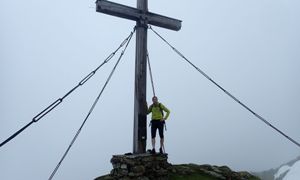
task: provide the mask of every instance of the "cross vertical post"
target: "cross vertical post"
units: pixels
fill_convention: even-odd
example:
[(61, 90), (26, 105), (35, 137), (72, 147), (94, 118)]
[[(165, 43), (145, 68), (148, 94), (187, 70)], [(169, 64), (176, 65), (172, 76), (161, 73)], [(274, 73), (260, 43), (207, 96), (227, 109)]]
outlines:
[[(147, 129), (147, 117), (146, 110), (147, 112), (146, 99), (146, 79), (147, 65), (146, 61), (147, 47), (147, 24), (146, 19), (142, 18), (136, 22), (136, 49), (135, 72), (135, 76), (134, 99), (134, 117), (133, 140), (133, 153), (137, 154), (138, 153), (143, 153), (146, 151)], [(137, 9), (141, 10), (142, 14), (145, 14), (148, 10), (148, 0), (137, 0)]]

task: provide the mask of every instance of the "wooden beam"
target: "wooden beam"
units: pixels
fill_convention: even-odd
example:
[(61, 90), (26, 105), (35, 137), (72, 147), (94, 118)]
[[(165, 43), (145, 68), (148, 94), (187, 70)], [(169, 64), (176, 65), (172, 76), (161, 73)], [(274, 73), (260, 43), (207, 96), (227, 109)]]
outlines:
[(136, 21), (138, 20), (141, 13), (141, 11), (135, 8), (112, 2), (104, 0), (98, 0), (96, 3), (96, 11), (99, 12), (119, 17)]
[[(146, 153), (147, 128), (147, 118), (146, 95), (146, 91), (147, 67), (147, 63), (146, 59), (147, 51), (147, 27), (143, 22), (137, 21), (136, 24), (136, 50), (135, 73), (135, 77), (134, 100), (134, 128), (133, 139), (134, 137), (133, 144), (133, 153), (135, 154)], [(137, 8), (144, 12), (148, 10), (148, 0), (137, 0)]]
[(164, 28), (177, 31), (181, 29), (181, 20), (179, 20), (172, 18), (153, 13), (149, 12), (148, 11), (144, 12), (139, 9), (108, 1), (104, 0), (98, 0), (96, 3), (96, 11), (99, 12), (127, 19), (136, 21), (143, 20), (152, 25), (153, 25)]
[(152, 25), (168, 29), (178, 31), (181, 29), (181, 20), (179, 20), (172, 18), (168, 17), (153, 13), (149, 12), (147, 14), (148, 23)]

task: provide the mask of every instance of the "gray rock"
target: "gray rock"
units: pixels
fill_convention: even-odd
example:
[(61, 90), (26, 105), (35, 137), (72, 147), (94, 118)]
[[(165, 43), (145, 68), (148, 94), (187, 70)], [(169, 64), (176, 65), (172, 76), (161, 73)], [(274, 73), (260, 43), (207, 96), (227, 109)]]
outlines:
[(127, 164), (123, 164), (119, 167), (122, 169), (127, 169)]
[(137, 166), (132, 167), (131, 171), (134, 173), (142, 173), (142, 175), (145, 171), (145, 167), (141, 165)]
[(213, 177), (224, 180), (227, 178), (222, 175), (216, 172), (212, 171), (206, 171), (205, 173)]

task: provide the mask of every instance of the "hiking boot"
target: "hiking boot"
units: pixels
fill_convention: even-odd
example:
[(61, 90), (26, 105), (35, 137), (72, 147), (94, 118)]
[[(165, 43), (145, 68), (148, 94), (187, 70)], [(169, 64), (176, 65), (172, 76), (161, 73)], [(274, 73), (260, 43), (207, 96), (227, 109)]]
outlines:
[(156, 154), (155, 148), (154, 147), (151, 151), (151, 154)]
[(159, 149), (160, 154), (164, 154), (162, 148)]

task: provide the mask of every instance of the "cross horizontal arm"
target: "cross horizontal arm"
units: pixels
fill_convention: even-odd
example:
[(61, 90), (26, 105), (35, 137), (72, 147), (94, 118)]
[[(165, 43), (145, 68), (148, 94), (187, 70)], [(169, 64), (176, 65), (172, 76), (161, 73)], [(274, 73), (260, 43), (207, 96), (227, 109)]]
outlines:
[(177, 31), (181, 29), (181, 20), (179, 20), (172, 18), (153, 13), (149, 12), (143, 12), (139, 9), (108, 1), (104, 0), (97, 0), (96, 5), (96, 11), (99, 12), (119, 17), (136, 21), (145, 21), (146, 23), (160, 27), (166, 28), (171, 30), (175, 30)]
[(153, 13), (149, 12), (147, 13), (148, 17), (148, 23), (152, 25), (168, 29), (178, 31), (181, 29), (181, 20), (179, 20), (172, 18), (168, 17)]

